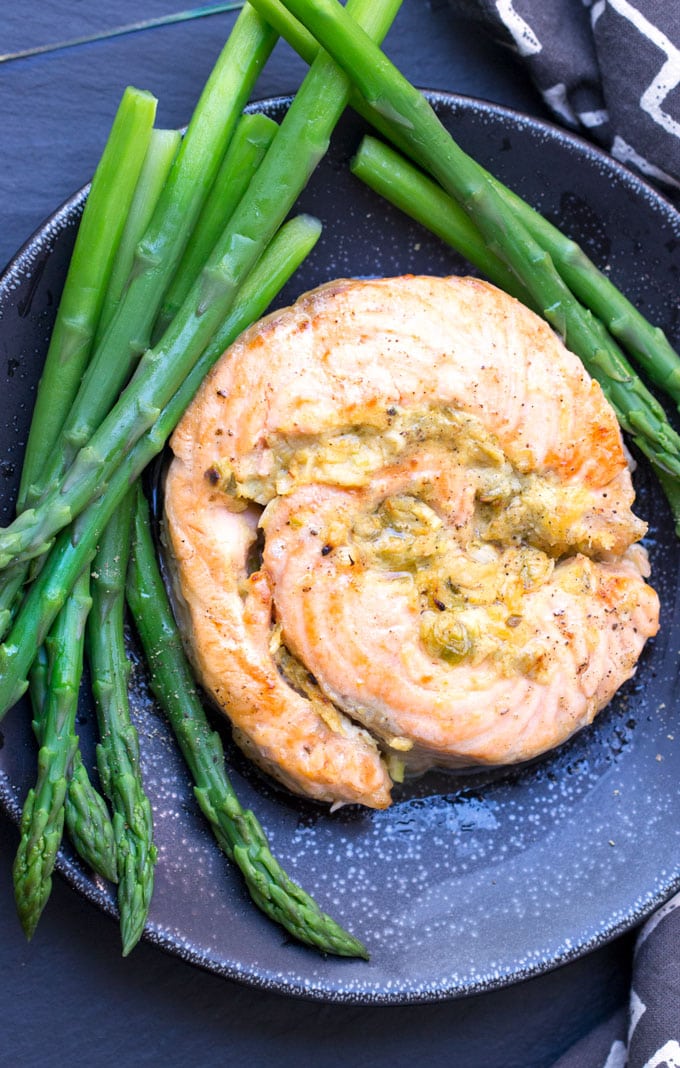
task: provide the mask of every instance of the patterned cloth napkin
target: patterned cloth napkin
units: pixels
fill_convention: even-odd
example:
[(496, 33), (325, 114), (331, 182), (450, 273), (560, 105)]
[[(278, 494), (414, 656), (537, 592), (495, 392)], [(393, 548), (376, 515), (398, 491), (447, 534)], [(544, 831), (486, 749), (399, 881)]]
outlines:
[(638, 933), (633, 960), (633, 975), (628, 1012), (621, 1011), (588, 1034), (559, 1059), (553, 1068), (680, 1068), (680, 897), (679, 893), (651, 916)]
[(594, 140), (627, 166), (636, 170), (676, 199), (680, 194), (680, 0), (450, 0), (456, 11), (480, 19), (493, 34), (520, 56), (544, 100), (558, 121)]
[(680, 1068), (680, 893), (651, 916), (639, 931), (634, 952), (632, 981), (628, 1013), (620, 1012), (583, 1038), (557, 1061), (553, 1068)]
[[(545, 102), (559, 122), (596, 141), (620, 161), (639, 172), (671, 198), (680, 202), (680, 0), (449, 0), (457, 12), (480, 20), (495, 37), (518, 53)], [(639, 931), (634, 954), (629, 1012), (619, 1012), (567, 1051), (553, 1068), (680, 1068), (680, 893), (656, 912)]]

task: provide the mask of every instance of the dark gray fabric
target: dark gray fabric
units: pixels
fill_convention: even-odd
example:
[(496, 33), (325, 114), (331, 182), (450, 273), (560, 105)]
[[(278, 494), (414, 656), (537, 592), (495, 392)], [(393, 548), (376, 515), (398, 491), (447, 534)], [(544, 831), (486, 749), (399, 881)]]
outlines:
[(606, 1068), (623, 1068), (626, 1064), (626, 1041), (627, 1019), (625, 1010), (621, 1009), (614, 1014), (572, 1046), (553, 1066), (553, 1068)]
[(617, 1013), (602, 1025), (587, 1035), (560, 1058), (554, 1068), (680, 1068), (680, 893), (654, 914), (640, 930), (636, 943), (628, 1014)]
[(680, 194), (680, 0), (451, 0), (456, 10), (481, 21), (490, 32), (517, 53), (557, 120), (598, 142), (614, 156), (675, 195)]
[(629, 1015), (629, 1068), (675, 1068), (680, 1065), (680, 893), (653, 915), (642, 929), (636, 945)]

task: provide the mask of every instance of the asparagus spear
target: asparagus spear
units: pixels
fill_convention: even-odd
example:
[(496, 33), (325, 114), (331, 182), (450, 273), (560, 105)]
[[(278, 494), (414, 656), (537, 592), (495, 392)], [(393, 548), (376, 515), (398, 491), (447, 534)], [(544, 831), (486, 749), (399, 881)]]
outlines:
[(103, 798), (91, 781), (82, 759), (80, 748), (76, 748), (71, 764), (65, 803), (65, 825), (70, 840), (82, 860), (97, 873), (114, 883), (118, 881), (114, 828), (108, 808)]
[[(351, 164), (352, 172), (395, 205), (459, 250), (493, 282), (531, 306), (531, 298), (510, 274), (508, 279), (504, 263), (488, 249), (479, 230), (455, 201), (436, 184), (391, 148), (369, 136), (365, 135)], [(680, 535), (680, 483), (657, 470), (672, 513), (675, 526)], [(593, 272), (601, 273), (592, 265), (592, 272), (582, 267), (585, 258), (576, 245), (559, 235), (560, 241), (573, 252), (573, 261), (581, 265), (578, 269), (584, 278), (588, 274), (588, 287), (595, 286)], [(621, 312), (620, 321), (629, 324), (630, 332), (644, 338), (664, 335), (643, 320), (647, 328), (638, 333), (636, 322), (641, 316)], [(620, 404), (613, 394), (610, 399), (622, 426), (630, 430), (627, 424), (628, 409)], [(612, 308), (619, 308), (626, 299), (619, 293), (619, 301), (612, 299)], [(607, 279), (603, 294), (615, 288)], [(513, 204), (519, 198), (505, 190)], [(542, 226), (536, 222), (535, 228), (537, 239)], [(541, 218), (525, 204), (529, 215)], [(665, 379), (666, 384), (675, 376), (672, 371)], [(561, 258), (558, 265), (566, 279)], [(547, 227), (559, 234), (549, 223)], [(668, 360), (660, 368), (668, 367)]]
[[(67, 611), (58, 614), (74, 582), (93, 557), (99, 539), (117, 504), (126, 496), (130, 482), (160, 448), (210, 366), (226, 347), (251, 320), (258, 318), (319, 237), (320, 226), (316, 221), (304, 216), (287, 224), (278, 234), (243, 287), (241, 298), (218, 337), (173, 399), (152, 432), (137, 447), (137, 453), (72, 531), (64, 533), (31, 589), (8, 643), (0, 649), (0, 687), (10, 694), (3, 707), (3, 713), (26, 687), (25, 677), (35, 653), (56, 616), (63, 634), (79, 633), (73, 629), (73, 613), (80, 600), (70, 597)], [(43, 799), (56, 772), (55, 755), (65, 767), (65, 758), (75, 751), (76, 741), (71, 730), (61, 730), (55, 754), (45, 747), (41, 748), (39, 789), (30, 793), (25, 810), (22, 840), (15, 866), (22, 920), (30, 938), (49, 894), (50, 876), (63, 825), (63, 811), (58, 794)], [(144, 903), (144, 891), (136, 897), (134, 888), (128, 914), (140, 916)], [(123, 932), (124, 950), (129, 949), (137, 935), (133, 920)], [(47, 721), (50, 729), (55, 718), (53, 705)], [(54, 689), (52, 701), (57, 701), (64, 689)], [(149, 849), (148, 864), (153, 860)]]
[(529, 295), (503, 261), (487, 247), (478, 229), (463, 209), (434, 182), (396, 151), (371, 136), (365, 135), (350, 165), (351, 172), (395, 206), (434, 233), (460, 252), (491, 281), (525, 303), (530, 301)]
[(6, 634), (10, 625), (19, 600), (29, 565), (21, 562), (7, 568), (0, 576), (0, 641)]
[(101, 343), (121, 300), (134, 264), (136, 247), (149, 226), (168, 175), (181, 143), (181, 133), (177, 130), (154, 129), (151, 134), (150, 142), (131, 204), (127, 216), (113, 265), (93, 344), (95, 351)]
[[(509, 212), (505, 201), (483, 170), (452, 140), (423, 95), (407, 81), (341, 5), (333, 0), (285, 0), (284, 6), (305, 25), (347, 73), (371, 107), (380, 114), (396, 136), (462, 206), (475, 222), (491, 250), (506, 262), (548, 320), (599, 381), (618, 414), (622, 424), (661, 476), (680, 478), (680, 438), (669, 424), (662, 407), (640, 382), (625, 357), (597, 319), (577, 302), (545, 252), (515, 213)], [(253, 6), (266, 12), (267, 0), (253, 0)]]
[[(650, 324), (607, 276), (588, 258), (581, 248), (512, 191), (486, 172), (510, 211), (516, 213), (535, 239), (550, 255), (562, 278), (572, 291), (608, 328), (640, 366), (676, 403), (680, 405), (680, 358), (671, 346), (661, 329)], [(391, 202), (457, 248), (493, 282), (528, 304), (530, 299), (507, 270), (502, 262), (487, 249), (479, 229), (469, 218), (457, 202), (395, 151), (374, 138), (365, 136), (351, 165), (356, 175)]]
[[(20, 507), (30, 502), (47, 459), (50, 455), (86, 364), (128, 215), (150, 150), (156, 101), (150, 94), (129, 88), (123, 96), (85, 205), (41, 381), (23, 470)], [(73, 844), (86, 862), (105, 877), (116, 879), (115, 846), (110, 818), (104, 801), (91, 784), (71, 730), (53, 730), (49, 738), (51, 701), (57, 700), (52, 691), (58, 685), (64, 710), (60, 715), (74, 718), (82, 667), (82, 634), (68, 627), (81, 624), (89, 600), (89, 576), (83, 574), (55, 629), (62, 641), (52, 659), (57, 658), (48, 678), (47, 653), (39, 651), (31, 681), (35, 731), (41, 750), (43, 778), (48, 782), (62, 770), (66, 789), (63, 803), (66, 824)], [(17, 570), (3, 592), (8, 601), (24, 580), (23, 569)], [(54, 861), (48, 849), (43, 859), (45, 884), (38, 897), (49, 892), (49, 872)], [(53, 795), (50, 819), (56, 829), (59, 819), (59, 793)]]
[[(157, 101), (151, 94), (130, 87), (124, 92), (100, 161), (95, 173), (80, 223), (39, 386), (24, 461), (17, 505), (19, 512), (34, 502), (42, 491), (46, 457), (51, 455), (65, 419), (77, 392), (89, 355), (107, 284), (125, 220), (151, 136)], [(5, 634), (26, 576), (26, 567), (18, 566), (0, 578), (0, 637)]]
[(117, 248), (147, 150), (156, 110), (157, 100), (149, 93), (129, 87), (125, 90), (92, 183), (80, 223), (37, 395), (24, 461), (18, 501), (19, 512), (37, 495), (33, 488), (40, 482), (46, 456), (52, 452), (78, 388), (86, 365)]
[(38, 760), (38, 774), (35, 786), (29, 790), (23, 809), (20, 829), (21, 837), (13, 868), (16, 907), (26, 936), (31, 939), (50, 892), (52, 871), (63, 833), (65, 799), (70, 765), (77, 747), (75, 721), (81, 672), (85, 622), (91, 603), (89, 595), (89, 576), (85, 573), (78, 578), (65, 611), (59, 614), (56, 623), (47, 640), (50, 683), (47, 693), (41, 732), (42, 737)]
[[(36, 508), (25, 512), (0, 534), (0, 569), (16, 560), (32, 558), (47, 551), (53, 537), (79, 514), (108, 480), (139, 437), (152, 426), (159, 413), (196, 362), (212, 334), (232, 306), (239, 285), (285, 217), (328, 147), (329, 138), (349, 96), (348, 81), (324, 52), (314, 62), (256, 174), (175, 319), (156, 346), (146, 352), (133, 379), (109, 414), (79, 453), (64, 477)], [(349, 0), (349, 10), (357, 14), (377, 37), (383, 37), (402, 0)]]
[[(40, 391), (23, 475), (25, 485), (34, 486), (36, 466), (45, 465), (75, 391), (76, 382), (90, 354), (96, 327), (101, 330), (101, 321), (116, 289), (125, 242), (129, 244), (131, 224), (157, 194), (180, 139), (176, 132), (151, 130), (156, 102), (149, 94), (128, 88), (124, 96), (91, 187), (79, 229), (42, 381), (52, 389), (56, 372), (61, 386), (64, 362), (70, 372), (50, 409), (50, 420), (43, 423)], [(103, 799), (91, 782), (77, 746), (71, 756), (64, 807), (65, 823), (71, 841), (84, 862), (106, 878), (117, 881), (116, 850), (110, 815)], [(40, 649), (31, 676), (31, 696), (34, 712), (34, 729), (40, 746), (44, 736), (44, 711), (49, 694), (46, 652)], [(82, 642), (78, 642), (64, 660), (61, 683), (67, 668), (74, 673), (71, 689), (77, 693), (82, 667)], [(68, 355), (68, 336), (78, 347)], [(82, 602), (88, 586), (78, 593)], [(64, 744), (70, 745), (69, 735), (63, 735)], [(59, 762), (60, 754), (54, 753), (52, 758)]]
[(34, 734), (39, 746), (42, 740), (42, 727), (43, 713), (48, 687), (48, 662), (47, 651), (42, 644), (36, 652), (29, 681), (29, 691), (33, 712), (33, 720), (32, 725)]
[[(117, 881), (116, 850), (112, 824), (106, 803), (92, 783), (82, 760), (80, 749), (76, 747), (71, 764), (71, 770), (68, 780), (64, 809), (66, 830), (73, 845), (80, 856), (94, 871), (113, 882)], [(40, 748), (43, 740), (44, 709), (48, 693), (48, 660), (45, 646), (40, 646), (30, 673), (30, 694), (33, 711), (33, 729)], [(78, 670), (82, 670), (75, 656), (70, 663)], [(73, 689), (77, 688), (74, 680)]]
[(168, 719), (194, 779), (194, 794), (222, 849), (240, 868), (252, 898), (261, 910), (299, 940), (326, 953), (367, 958), (367, 952), (360, 942), (337, 925), (301, 888), (291, 881), (271, 854), (264, 832), (251, 810), (243, 810), (226, 774), (220, 735), (210, 727), (182, 648), (182, 642), (172, 615), (158, 567), (149, 526), (148, 508), (140, 488), (134, 524), (134, 541), (127, 596), (151, 674), (151, 686)]
[[(94, 199), (88, 197), (83, 219), (87, 224), (84, 231), (82, 221), (77, 234), (75, 250), (79, 250), (80, 271), (75, 273), (72, 265), (67, 280), (72, 277), (70, 303), (75, 304), (78, 290), (86, 292), (91, 311), (88, 315), (87, 336), (83, 330), (77, 355), (82, 367), (104, 332), (103, 328), (111, 319), (120, 300), (123, 287), (132, 266), (135, 246), (146, 228), (180, 141), (179, 131), (151, 130), (147, 150), (119, 241), (109, 233), (108, 215), (125, 212), (125, 201), (120, 198), (117, 178), (99, 167), (93, 181)], [(44, 429), (41, 419), (42, 407), (38, 403), (31, 430), (31, 452), (24, 465), (23, 480), (33, 487), (21, 503), (25, 507), (33, 503), (43, 491), (38, 484), (47, 467), (59, 432), (58, 417), (65, 420), (76, 391), (76, 381), (69, 390), (67, 378), (64, 390), (56, 389), (57, 400), (50, 422), (44, 425), (45, 438), (37, 431)], [(28, 564), (21, 563), (0, 575), (0, 639), (6, 633), (22, 587), (27, 578)], [(98, 256), (97, 240), (101, 235), (109, 240), (107, 254), (115, 254), (107, 286), (105, 273), (94, 271), (90, 276), (87, 269), (90, 259), (96, 264)], [(51, 343), (43, 379), (51, 385), (62, 356), (61, 347)], [(114, 138), (115, 123), (109, 143), (118, 152), (124, 153), (127, 145)], [(94, 306), (101, 304), (98, 324), (94, 316)], [(127, 185), (128, 167), (123, 168), (123, 186)], [(105, 181), (107, 197), (102, 194), (102, 181)], [(77, 778), (83, 779), (76, 760)]]
[(148, 347), (151, 331), (163, 293), (172, 278), (250, 91), (276, 40), (276, 34), (247, 3), (240, 14), (200, 97), (148, 228), (138, 245), (130, 281), (109, 327), (92, 357), (57, 443), (51, 463), (45, 473), (44, 485), (54, 484), (112, 406), (141, 354)]
[(127, 686), (129, 673), (124, 637), (125, 579), (128, 565), (135, 493), (133, 488), (124, 498), (107, 525), (94, 562), (92, 585), (92, 609), (88, 620), (87, 641), (101, 741), (97, 748), (98, 767), (103, 788), (112, 805), (118, 876), (118, 897), (123, 955), (127, 955), (140, 938), (144, 927), (153, 890), (156, 851), (153, 841), (152, 811), (141, 780), (138, 734), (130, 718)]
[(189, 375), (167, 405), (154, 425), (134, 447), (100, 495), (69, 529), (63, 531), (23, 601), (10, 634), (0, 649), (0, 719), (26, 690), (28, 673), (36, 653), (78, 576), (91, 563), (99, 539), (115, 509), (139, 474), (161, 449), (201, 382), (216, 360), (241, 331), (261, 315), (318, 239), (321, 225), (308, 215), (289, 221), (276, 236), (244, 284), (232, 311)]
[(161, 336), (178, 311), (211, 252), (217, 237), (224, 229), (270, 144), (278, 127), (274, 121), (263, 114), (244, 114), (236, 127), (235, 133), (173, 279), (164, 297), (154, 328), (155, 336)]
[(552, 258), (565, 282), (577, 298), (599, 317), (632, 357), (656, 384), (680, 407), (680, 358), (660, 328), (652, 325), (601, 270), (597, 268), (578, 245), (527, 204), (516, 194), (489, 175), (491, 182), (508, 207)]

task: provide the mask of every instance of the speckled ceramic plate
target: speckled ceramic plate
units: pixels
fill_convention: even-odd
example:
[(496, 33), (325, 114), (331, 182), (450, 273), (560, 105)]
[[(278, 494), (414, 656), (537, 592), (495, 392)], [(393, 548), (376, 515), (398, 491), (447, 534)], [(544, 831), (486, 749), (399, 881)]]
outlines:
[[(678, 550), (665, 504), (643, 463), (638, 470), (639, 511), (650, 523), (649, 548), (663, 607), (662, 633), (646, 649), (635, 678), (588, 730), (533, 766), (480, 773), (429, 775), (397, 791), (394, 805), (383, 814), (348, 808), (335, 813), (293, 797), (260, 776), (224, 738), (236, 790), (268, 829), (274, 851), (297, 880), (370, 947), (370, 963), (325, 958), (291, 943), (254, 908), (199, 817), (184, 767), (146, 689), (142, 669), (134, 669), (133, 711), (141, 736), (144, 772), (154, 811), (159, 860), (147, 938), (172, 952), (222, 975), (293, 995), (340, 1001), (396, 1003), (440, 999), (494, 988), (542, 972), (585, 952), (635, 924), (680, 885), (680, 729), (677, 724)], [(580, 241), (648, 315), (679, 341), (680, 217), (665, 200), (598, 151), (552, 127), (495, 106), (437, 93), (432, 101), (464, 147)], [(324, 237), (279, 302), (335, 276), (425, 272), (441, 274), (467, 271), (463, 261), (356, 182), (346, 166), (362, 129), (348, 116), (300, 203), (324, 221)], [(0, 340), (3, 376), (0, 458), (3, 522), (9, 521), (33, 395), (82, 203), (82, 192), (60, 209), (20, 253), (0, 284)], [(25, 705), (5, 717), (0, 758), (0, 797), (13, 819), (32, 779), (35, 756)], [(58, 867), (70, 882), (105, 911), (116, 912), (111, 888), (92, 876), (64, 849)], [(92, 758), (91, 707), (85, 697), (79, 719), (86, 756)], [(274, 99), (260, 106), (280, 118), (287, 101)]]

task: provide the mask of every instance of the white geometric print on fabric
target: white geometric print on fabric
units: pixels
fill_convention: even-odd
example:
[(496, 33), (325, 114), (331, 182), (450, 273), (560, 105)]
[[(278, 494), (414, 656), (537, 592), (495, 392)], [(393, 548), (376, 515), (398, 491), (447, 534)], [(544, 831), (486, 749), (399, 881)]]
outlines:
[(641, 1068), (680, 1068), (680, 1043), (673, 1039), (668, 1041), (651, 1056)]
[(609, 113), (605, 108), (593, 111), (584, 111), (578, 113), (578, 119), (583, 126), (589, 129), (609, 123)]
[(629, 1007), (629, 1018), (628, 1043), (630, 1046), (630, 1041), (640, 1020), (646, 1011), (647, 1007), (641, 1000), (634, 989), (631, 989)]
[(627, 0), (608, 0), (610, 7), (633, 25), (642, 36), (664, 53), (666, 58), (653, 80), (640, 97), (640, 107), (657, 123), (674, 136), (680, 137), (680, 124), (660, 106), (680, 82), (680, 52), (663, 32), (651, 23)]
[(670, 914), (680, 907), (680, 893), (678, 893), (657, 910), (642, 927), (639, 932), (636, 942), (635, 952), (636, 954), (642, 945), (659, 924)]
[(578, 120), (576, 115), (570, 105), (567, 98), (567, 89), (564, 83), (558, 83), (547, 89), (542, 91), (542, 95), (545, 102), (550, 108), (566, 122), (574, 126), (578, 126)]
[(604, 12), (606, 5), (606, 0), (596, 0), (591, 9), (591, 25), (593, 28)]
[(520, 55), (525, 56), (537, 54), (543, 48), (530, 25), (515, 11), (512, 0), (496, 0), (496, 7), (500, 18), (515, 42)]
[(641, 172), (650, 178), (668, 184), (680, 190), (680, 182), (663, 170), (650, 162), (623, 139), (620, 135), (616, 135), (610, 149), (612, 155), (621, 162), (625, 164), (632, 164)]
[(680, 0), (548, 0), (448, 0), (455, 10), (472, 16), (518, 55), (557, 121), (583, 132), (620, 160), (674, 194), (680, 187)]
[(616, 1040), (613, 1044), (607, 1057), (607, 1059), (602, 1068), (626, 1068), (627, 1060), (627, 1050), (625, 1045), (621, 1040)]

